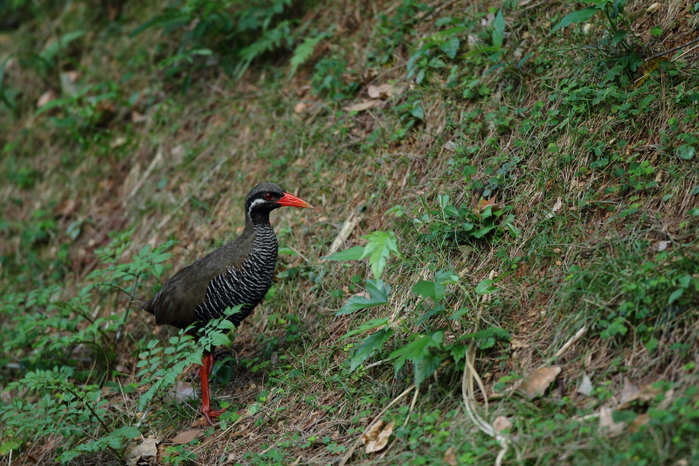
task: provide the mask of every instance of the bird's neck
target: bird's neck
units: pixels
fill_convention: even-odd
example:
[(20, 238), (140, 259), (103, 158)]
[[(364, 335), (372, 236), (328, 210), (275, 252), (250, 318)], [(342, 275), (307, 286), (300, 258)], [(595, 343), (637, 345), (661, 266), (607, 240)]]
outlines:
[(246, 214), (246, 225), (251, 224), (255, 226), (270, 225), (269, 212), (260, 212), (252, 211)]

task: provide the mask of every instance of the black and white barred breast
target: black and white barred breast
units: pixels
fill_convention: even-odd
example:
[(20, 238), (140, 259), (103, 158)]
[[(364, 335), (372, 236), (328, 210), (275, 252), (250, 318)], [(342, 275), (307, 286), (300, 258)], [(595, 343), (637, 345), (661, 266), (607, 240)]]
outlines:
[(275, 233), (270, 224), (255, 225), (254, 230), (255, 237), (250, 253), (239, 267), (229, 266), (226, 271), (212, 279), (206, 290), (206, 299), (196, 309), (196, 313), (202, 324), (206, 324), (210, 320), (223, 316), (226, 308), (243, 304), (240, 311), (229, 318), (236, 326), (251, 313), (254, 308), (262, 301), (271, 285), (278, 254), (278, 245)]

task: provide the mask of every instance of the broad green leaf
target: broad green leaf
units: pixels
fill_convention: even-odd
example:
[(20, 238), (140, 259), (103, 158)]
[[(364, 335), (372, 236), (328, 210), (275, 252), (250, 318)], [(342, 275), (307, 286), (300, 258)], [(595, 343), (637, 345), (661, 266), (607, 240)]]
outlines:
[(695, 148), (691, 145), (687, 144), (683, 144), (678, 147), (678, 153), (679, 157), (685, 160), (689, 160), (693, 158), (695, 154)]
[(494, 28), (492, 33), (492, 37), (493, 45), (499, 49), (502, 45), (504, 38), (505, 22), (504, 18), (502, 14), (502, 10), (499, 10), (496, 16), (493, 24)]
[(393, 333), (393, 330), (389, 328), (384, 328), (369, 336), (359, 348), (350, 361), (350, 371), (353, 371), (367, 359), (375, 350), (379, 349), (389, 340)]
[(440, 269), (435, 276), (435, 281), (440, 284), (454, 283), (458, 283), (459, 279), (459, 275), (455, 274), (453, 270), (449, 269)]
[(468, 308), (460, 308), (460, 309), (454, 312), (451, 317), (448, 318), (451, 320), (455, 320), (467, 314), (471, 310)]
[(453, 27), (445, 30), (438, 33), (433, 36), (436, 39), (453, 36), (465, 32), (469, 30), (469, 28), (462, 26), (456, 26), (458, 27)]
[(48, 61), (52, 60), (60, 50), (64, 50), (69, 43), (81, 37), (86, 34), (86, 31), (76, 31), (64, 34), (59, 40), (54, 40), (47, 46), (44, 49), (40, 54), (41, 58)]
[(417, 386), (428, 377), (438, 368), (442, 361), (440, 357), (432, 354), (428, 353), (423, 357), (414, 362), (414, 375), (415, 379), (414, 382)]
[(454, 283), (458, 282), (458, 276), (454, 274), (452, 270), (446, 269), (441, 269), (435, 275), (435, 281), (429, 281), (421, 280), (416, 283), (412, 288), (413, 293), (424, 298), (431, 298), (435, 303), (440, 301), (443, 299), (445, 291), (444, 283)]
[(440, 49), (445, 52), (450, 59), (454, 59), (458, 51), (460, 44), (459, 39), (455, 37), (451, 37), (440, 45)]
[(681, 277), (677, 280), (682, 288), (687, 288), (689, 287), (691, 283), (692, 277), (691, 275), (685, 275)]
[(448, 194), (439, 194), (437, 197), (438, 202), (442, 211), (444, 211), (447, 207), (449, 205), (450, 197)]
[(475, 290), (477, 294), (481, 294), (485, 295), (488, 294), (492, 294), (500, 290), (493, 286), (493, 280), (489, 279), (484, 279), (477, 285)]
[(480, 238), (482, 237), (497, 227), (495, 225), (491, 225), (486, 227), (485, 227), (478, 230), (472, 233), (471, 235), (476, 238)]
[(620, 30), (616, 32), (612, 38), (611, 43), (612, 46), (615, 46), (619, 44), (628, 33), (628, 31), (624, 30)]
[(363, 246), (355, 246), (346, 250), (335, 253), (329, 256), (323, 257), (323, 259), (330, 260), (343, 261), (354, 260), (358, 260), (364, 257), (364, 253), (365, 249)]
[(449, 352), (454, 360), (455, 364), (458, 364), (460, 360), (465, 359), (466, 351), (468, 346), (464, 344), (453, 344), (448, 347)]
[(592, 17), (600, 8), (592, 6), (579, 11), (573, 12), (567, 15), (553, 28), (552, 33), (560, 29), (568, 26), (572, 24), (586, 21)]
[(348, 332), (339, 339), (342, 340), (349, 337), (362, 332), (388, 324), (388, 317), (383, 318), (371, 319), (356, 329)]
[(389, 356), (390, 359), (397, 358), (394, 364), (396, 375), (408, 360), (416, 364), (419, 360), (432, 355), (428, 348), (436, 347), (440, 347), (444, 334), (444, 330), (439, 330), (418, 338), (412, 342), (392, 352)]
[(392, 254), (399, 255), (396, 237), (392, 231), (387, 232), (381, 231), (377, 231), (361, 237), (367, 240), (368, 244), (364, 248), (362, 258), (368, 257), (374, 279), (379, 279), (383, 273), (387, 260)]
[(668, 305), (671, 304), (681, 297), (685, 290), (684, 288), (680, 288), (676, 290), (670, 295), (670, 296), (668, 300)]
[(349, 314), (362, 309), (373, 307), (388, 303), (388, 295), (391, 287), (380, 280), (366, 280), (366, 290), (370, 297), (360, 296), (353, 296), (336, 315), (340, 315)]
[(435, 299), (435, 282), (421, 280), (414, 284), (412, 288), (413, 293), (424, 298), (428, 298)]
[(435, 316), (439, 314), (444, 312), (445, 308), (443, 305), (439, 304), (420, 317), (417, 321), (415, 325), (421, 325)]

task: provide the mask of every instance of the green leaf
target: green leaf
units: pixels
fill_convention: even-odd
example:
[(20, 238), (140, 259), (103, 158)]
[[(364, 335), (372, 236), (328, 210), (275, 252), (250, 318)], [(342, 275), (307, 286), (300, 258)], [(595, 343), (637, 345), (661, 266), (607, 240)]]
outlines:
[(350, 371), (353, 371), (360, 365), (376, 350), (380, 348), (389, 340), (393, 333), (393, 330), (389, 328), (384, 328), (369, 336), (358, 349), (350, 361)]
[(457, 53), (460, 46), (460, 42), (458, 38), (454, 37), (451, 37), (440, 45), (440, 49), (445, 52), (450, 59), (454, 59)]
[(487, 295), (488, 294), (492, 294), (500, 290), (493, 286), (493, 280), (489, 279), (484, 279), (477, 285), (475, 290), (477, 294)]
[(314, 37), (306, 37), (303, 42), (296, 48), (290, 61), (291, 67), (289, 74), (289, 78), (293, 77), (298, 67), (305, 63), (312, 55), (318, 43), (328, 35), (324, 33)]
[(492, 38), (493, 44), (496, 48), (500, 49), (504, 40), (505, 22), (504, 18), (502, 14), (502, 10), (499, 10), (495, 18), (494, 23), (494, 28), (492, 34)]
[(71, 42), (81, 37), (86, 34), (86, 31), (82, 31), (78, 30), (80, 31), (76, 31), (64, 34), (59, 40), (55, 40), (50, 43), (40, 54), (43, 59), (49, 61), (53, 59), (58, 52), (64, 50), (67, 45)]
[(628, 32), (629, 31), (623, 30), (619, 30), (618, 29), (612, 38), (611, 43), (612, 47), (617, 45), (627, 36)]
[(689, 160), (693, 158), (695, 154), (695, 148), (691, 145), (687, 144), (683, 144), (678, 147), (678, 153), (679, 157), (685, 160)]
[(431, 298), (435, 303), (443, 299), (445, 291), (444, 283), (454, 283), (458, 282), (458, 276), (448, 269), (442, 269), (435, 274), (435, 281), (429, 281), (421, 280), (415, 284), (412, 288), (413, 293), (424, 298)]
[(418, 385), (428, 377), (438, 368), (441, 363), (442, 359), (438, 356), (428, 353), (423, 357), (414, 362), (414, 375), (415, 379), (414, 383)]
[(678, 279), (678, 281), (681, 287), (687, 289), (685, 288), (689, 288), (690, 285), (692, 280), (692, 276), (690, 275), (684, 275)]
[[(411, 361), (416, 365), (421, 364), (421, 369), (415, 368), (416, 383), (419, 383), (434, 371), (427, 373), (427, 369), (433, 366), (434, 361), (433, 356), (429, 350), (434, 347), (437, 348), (441, 347), (444, 331), (440, 330), (425, 335), (402, 347), (392, 352), (389, 356), (390, 359), (397, 358), (394, 364), (396, 375), (402, 368), (407, 360)], [(428, 359), (425, 361), (420, 361), (424, 359)], [(418, 382), (418, 377), (420, 377), (420, 381)]]
[(455, 320), (470, 312), (470, 308), (460, 308), (460, 309), (454, 312), (449, 318), (451, 320)]
[(360, 296), (353, 296), (336, 315), (343, 315), (352, 313), (358, 310), (369, 308), (388, 303), (388, 295), (391, 287), (380, 280), (366, 280), (366, 290), (370, 297)]
[(651, 36), (658, 36), (663, 34), (663, 31), (661, 27), (655, 26), (656, 27), (652, 27), (650, 31)]
[(676, 290), (675, 290), (670, 296), (668, 300), (668, 305), (671, 304), (677, 300), (681, 297), (685, 290), (684, 288), (680, 288)]
[(449, 352), (454, 360), (455, 364), (459, 365), (458, 364), (460, 360), (465, 359), (466, 352), (467, 348), (467, 345), (461, 344), (453, 344), (448, 347)]
[(393, 254), (400, 255), (397, 245), (396, 235), (391, 231), (387, 232), (377, 231), (361, 237), (367, 240), (368, 244), (364, 248), (362, 258), (368, 257), (374, 279), (379, 279), (383, 272), (388, 258)]
[(365, 248), (362, 246), (355, 246), (346, 250), (335, 253), (329, 256), (323, 257), (323, 259), (330, 260), (343, 261), (354, 260), (358, 260), (364, 257), (364, 252)]
[(412, 288), (412, 292), (415, 294), (424, 298), (428, 298), (435, 299), (435, 282), (420, 280)]
[(598, 7), (593, 6), (571, 13), (567, 15), (553, 28), (552, 32), (556, 32), (557, 30), (568, 26), (572, 24), (586, 21), (592, 17), (599, 9)]
[(362, 332), (382, 326), (388, 324), (388, 316), (383, 318), (371, 319), (356, 329), (348, 332), (339, 339), (339, 341)]

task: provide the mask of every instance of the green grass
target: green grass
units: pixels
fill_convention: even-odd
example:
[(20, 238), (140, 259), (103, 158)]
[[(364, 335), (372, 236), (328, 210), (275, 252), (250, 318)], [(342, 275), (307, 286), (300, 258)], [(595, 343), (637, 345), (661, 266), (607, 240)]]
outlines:
[[(274, 2), (260, 6), (192, 8), (196, 1), (173, 5), (189, 27), (169, 29), (162, 21), (131, 35), (166, 6), (125, 3), (115, 21), (107, 22), (90, 4), (55, 2), (38, 12), (33, 4), (18, 5), (25, 21), (0, 35), (1, 99), (0, 217), (0, 334), (4, 350), (0, 356), (0, 454), (13, 464), (118, 464), (149, 435), (165, 441), (164, 464), (493, 464), (507, 442), (502, 464), (668, 464), (697, 462), (697, 349), (699, 143), (697, 51), (687, 47), (644, 65), (641, 60), (680, 44), (695, 24), (696, 5), (672, 0), (651, 15), (649, 1), (601, 2), (585, 21), (574, 15), (567, 26), (551, 31), (578, 6), (521, 2), (429, 3), (396, 0), (370, 11), (356, 3)], [(229, 406), (219, 429), (204, 429), (201, 437), (183, 445), (166, 443), (197, 420), (198, 400), (177, 401), (170, 395), (175, 378), (198, 388), (195, 348), (129, 304), (150, 297), (172, 272), (235, 237), (242, 226), (242, 199), (252, 184), (273, 180), (317, 206), (307, 213), (276, 211), (273, 220), (282, 249), (270, 296), (222, 347), (213, 382), (214, 401)], [(465, 359), (470, 356), (483, 385), (469, 404), (491, 425), (501, 415), (512, 424), (498, 441), (475, 424), (461, 391)], [(559, 365), (563, 371), (530, 400), (516, 388), (536, 368)], [(367, 454), (359, 438), (377, 420), (395, 423), (386, 448)], [(362, 112), (345, 109), (370, 98), (369, 86), (390, 85), (395, 95)], [(331, 261), (329, 248), (350, 213), (359, 219)], [(599, 421), (607, 407), (624, 427), (612, 436)], [(41, 111), (35, 104), (50, 89), (59, 98)], [(78, 71), (77, 94), (66, 87), (66, 71)], [(586, 375), (592, 382), (591, 392), (577, 390)], [(56, 51), (43, 46), (58, 38), (65, 45)], [(584, 336), (556, 355), (579, 331)], [(171, 240), (167, 255), (155, 248)]]

